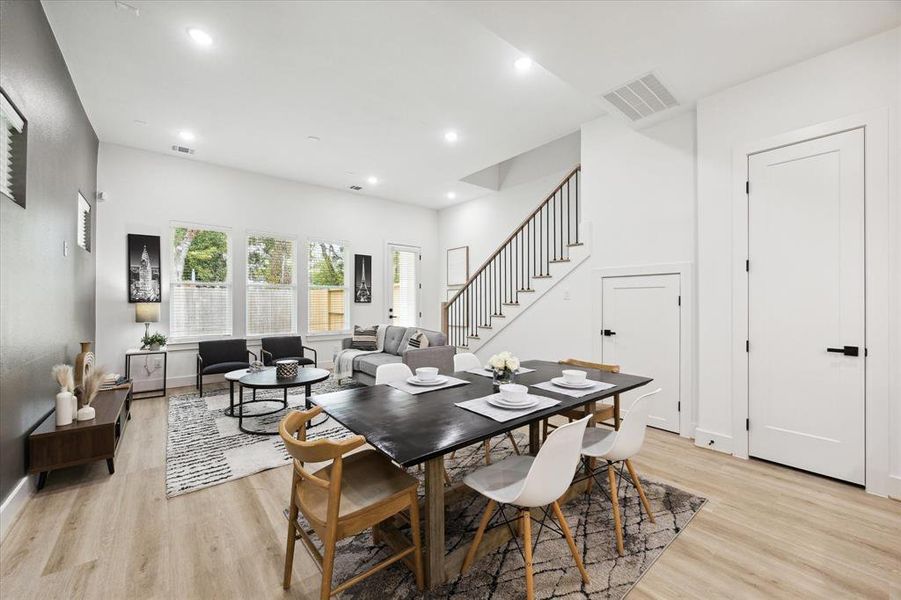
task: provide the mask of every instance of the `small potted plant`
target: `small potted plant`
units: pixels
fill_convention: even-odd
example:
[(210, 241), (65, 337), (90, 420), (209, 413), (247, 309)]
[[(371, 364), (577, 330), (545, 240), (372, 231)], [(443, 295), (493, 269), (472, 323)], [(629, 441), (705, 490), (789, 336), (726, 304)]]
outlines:
[(512, 383), (516, 372), (520, 366), (520, 361), (509, 352), (505, 351), (490, 358), (488, 366), (493, 372), (494, 383), (498, 385), (503, 384)]
[(165, 346), (167, 341), (167, 337), (158, 332), (156, 332), (151, 335), (145, 335), (142, 339), (142, 350), (150, 350), (154, 351), (159, 350), (161, 346)]

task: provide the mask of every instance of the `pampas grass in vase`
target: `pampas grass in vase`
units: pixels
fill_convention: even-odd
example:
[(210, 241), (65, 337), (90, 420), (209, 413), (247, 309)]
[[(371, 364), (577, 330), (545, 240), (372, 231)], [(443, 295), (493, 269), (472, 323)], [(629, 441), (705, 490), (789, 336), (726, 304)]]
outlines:
[(55, 414), (57, 427), (62, 426), (69, 425), (75, 417), (78, 409), (76, 397), (73, 393), (74, 387), (73, 366), (62, 364), (58, 364), (53, 367), (51, 372), (53, 377), (60, 386), (60, 390), (56, 397), (56, 409)]
[(81, 386), (81, 402), (82, 406), (77, 413), (77, 421), (87, 421), (95, 418), (95, 409), (90, 405), (99, 391), (105, 377), (106, 372), (100, 369), (95, 369), (85, 376)]

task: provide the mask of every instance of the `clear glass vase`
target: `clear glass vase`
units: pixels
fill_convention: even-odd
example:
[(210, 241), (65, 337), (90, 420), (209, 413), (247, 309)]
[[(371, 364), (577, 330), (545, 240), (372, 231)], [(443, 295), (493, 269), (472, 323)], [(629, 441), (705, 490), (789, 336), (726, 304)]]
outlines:
[(493, 381), (494, 385), (500, 385), (512, 383), (514, 382), (514, 372), (509, 369), (502, 370), (493, 370)]

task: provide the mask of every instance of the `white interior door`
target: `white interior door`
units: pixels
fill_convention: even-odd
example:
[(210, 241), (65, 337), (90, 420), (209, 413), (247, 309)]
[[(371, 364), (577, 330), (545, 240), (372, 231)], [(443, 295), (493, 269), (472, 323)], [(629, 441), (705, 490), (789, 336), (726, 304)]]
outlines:
[(857, 129), (749, 156), (749, 243), (748, 296), (749, 455), (860, 484), (864, 484), (865, 460), (864, 385), (865, 381), (864, 164), (864, 131)]
[[(661, 387), (662, 391), (652, 401), (648, 425), (679, 433), (680, 387), (680, 309), (680, 274), (663, 274), (661, 275), (604, 277), (602, 288), (602, 359), (604, 363), (620, 365), (622, 371), (654, 378), (653, 387)], [(633, 398), (644, 392), (632, 391), (620, 398), (625, 411)]]
[(420, 325), (421, 310), (420, 305), (420, 278), (419, 271), (421, 251), (419, 247), (392, 244), (388, 244), (387, 251), (388, 262), (386, 270), (387, 279), (386, 283), (388, 315), (389, 322), (393, 325), (408, 327)]

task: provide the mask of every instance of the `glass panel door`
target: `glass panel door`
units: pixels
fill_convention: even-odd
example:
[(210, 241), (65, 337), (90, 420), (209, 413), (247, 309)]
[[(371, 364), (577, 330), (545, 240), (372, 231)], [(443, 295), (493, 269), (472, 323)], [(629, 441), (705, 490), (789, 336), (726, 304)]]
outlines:
[(419, 325), (420, 317), (420, 286), (419, 277), (420, 249), (416, 247), (388, 244), (388, 263), (386, 271), (388, 276), (386, 289), (388, 293), (387, 305), (389, 322), (393, 325), (408, 327)]

